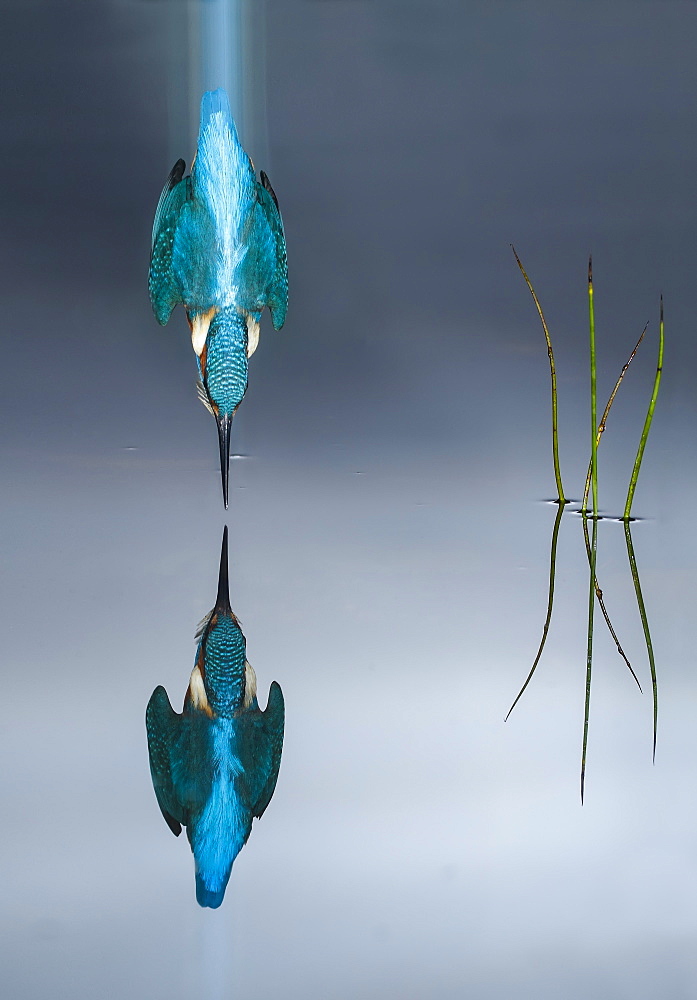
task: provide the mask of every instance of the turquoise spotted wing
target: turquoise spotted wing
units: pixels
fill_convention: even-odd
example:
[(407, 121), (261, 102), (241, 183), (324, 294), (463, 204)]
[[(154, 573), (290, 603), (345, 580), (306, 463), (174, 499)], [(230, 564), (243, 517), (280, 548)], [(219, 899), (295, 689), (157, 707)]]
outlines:
[(274, 681), (270, 688), (267, 706), (263, 712), (258, 709), (248, 710), (240, 720), (244, 722), (244, 737), (241, 741), (241, 760), (244, 778), (242, 784), (244, 794), (248, 807), (256, 818), (260, 818), (268, 805), (274, 792), (278, 776), (283, 743), (284, 725), (284, 700), (280, 686)]
[(261, 183), (257, 185), (259, 201), (264, 213), (265, 218), (273, 236), (274, 250), (274, 271), (270, 287), (268, 302), (274, 328), (278, 331), (283, 326), (286, 317), (288, 297), (288, 274), (286, 244), (283, 226), (277, 199), (266, 173), (260, 171)]
[(175, 790), (172, 774), (172, 751), (181, 734), (182, 716), (173, 710), (166, 691), (161, 685), (154, 690), (146, 710), (146, 725), (149, 753), (151, 776), (158, 804), (165, 820), (175, 836), (179, 836), (182, 824), (187, 821)]
[(173, 167), (159, 200), (154, 218), (149, 276), (149, 294), (154, 313), (160, 325), (166, 325), (173, 309), (182, 299), (181, 289), (172, 268), (172, 250), (177, 227), (182, 207), (191, 198), (191, 181), (189, 177), (184, 177), (185, 163), (181, 158)]

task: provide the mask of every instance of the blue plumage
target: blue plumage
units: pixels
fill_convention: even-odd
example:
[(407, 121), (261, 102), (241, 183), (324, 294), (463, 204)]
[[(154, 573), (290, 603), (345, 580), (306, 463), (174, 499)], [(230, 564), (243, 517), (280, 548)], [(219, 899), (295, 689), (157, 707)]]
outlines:
[(268, 305), (275, 329), (281, 329), (287, 312), (288, 283), (285, 235), (275, 194), (263, 170), (258, 181), (253, 166), (240, 143), (225, 91), (219, 90), (203, 94), (196, 159), (187, 177), (183, 159), (175, 164), (157, 206), (153, 228), (149, 286), (152, 308), (159, 323), (165, 325), (177, 303), (183, 303), (189, 321), (206, 403), (213, 412), (218, 426), (224, 501), (227, 508), (230, 424), (247, 388), (247, 359), (257, 347), (260, 315)]
[(225, 527), (222, 549), (217, 604), (201, 625), (194, 666), (181, 715), (173, 710), (164, 687), (156, 687), (146, 709), (146, 724), (152, 780), (158, 803), (169, 828), (178, 836), (185, 826), (195, 861), (197, 899), (200, 905), (215, 908), (221, 905), (234, 860), (250, 835), (253, 817), (261, 818), (274, 792), (281, 758), (284, 726), (284, 700), (279, 684), (272, 682), (265, 711), (260, 711), (256, 695), (256, 676), (246, 660), (246, 641), (229, 603), (227, 568), (227, 531)]

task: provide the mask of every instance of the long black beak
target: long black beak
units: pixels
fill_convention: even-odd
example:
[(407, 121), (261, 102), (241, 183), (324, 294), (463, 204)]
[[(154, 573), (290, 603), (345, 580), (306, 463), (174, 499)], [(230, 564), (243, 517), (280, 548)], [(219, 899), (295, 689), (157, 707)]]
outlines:
[(231, 613), (231, 607), (229, 597), (228, 560), (228, 529), (226, 525), (223, 534), (219, 573), (218, 589), (214, 611), (217, 612), (221, 611)]
[(221, 473), (224, 502), (225, 509), (228, 509), (229, 458), (230, 460), (230, 436), (232, 416), (216, 416), (216, 421), (218, 429)]

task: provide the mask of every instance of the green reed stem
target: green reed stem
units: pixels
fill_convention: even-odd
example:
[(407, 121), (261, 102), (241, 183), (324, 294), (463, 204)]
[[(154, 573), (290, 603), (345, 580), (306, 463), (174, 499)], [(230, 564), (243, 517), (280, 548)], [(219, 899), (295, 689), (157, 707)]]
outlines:
[[(597, 451), (598, 442), (597, 435), (597, 381), (594, 309), (594, 298), (592, 274), (592, 258), (589, 258), (588, 273), (589, 330), (590, 338), (590, 369), (591, 391), (591, 481), (593, 501), (593, 517), (597, 519), (598, 513)], [(587, 513), (587, 496), (581, 508), (583, 513)]]
[(626, 522), (630, 518), (633, 499), (646, 443), (651, 426), (656, 403), (659, 391), (663, 364), (664, 334), (663, 299), (661, 295), (660, 305), (659, 346), (657, 368), (652, 393), (629, 485), (623, 518)]
[[(583, 804), (584, 798), (585, 778), (589, 722), (591, 687), (594, 613), (595, 601), (595, 577), (597, 546), (597, 535), (598, 519), (594, 515), (593, 520), (591, 547), (588, 616), (586, 681), (582, 753), (580, 783), (581, 803)], [(584, 521), (588, 515), (583, 514)]]
[(592, 276), (592, 258), (589, 258), (588, 273), (588, 287), (591, 392), (591, 484), (593, 500), (593, 526), (589, 564), (590, 573), (588, 615), (586, 683), (582, 753), (580, 782), (581, 804), (584, 800), (585, 778), (589, 720), (592, 670), (593, 635), (596, 581), (598, 507), (597, 440), (597, 384), (593, 285)]
[[(634, 358), (646, 332), (647, 324), (644, 329), (629, 357), (622, 369), (607, 403), (597, 429), (597, 446), (599, 446), (602, 435), (606, 428), (606, 422), (615, 397), (622, 381), (630, 365)], [(592, 457), (589, 461), (583, 496), (582, 507), (586, 507), (590, 488), (592, 472)]]
[(547, 638), (552, 615), (554, 593), (556, 561), (558, 537), (565, 501), (560, 501), (558, 507), (553, 530), (551, 545), (548, 602), (546, 619), (543, 628), (542, 638), (537, 653), (530, 671), (523, 685), (511, 706), (504, 720), (506, 722), (528, 685), (536, 669), (542, 654)]
[(555, 361), (549, 332), (541, 306), (531, 282), (513, 245), (511, 245), (515, 258), (531, 294), (539, 315), (546, 341), (551, 375), (552, 399), (552, 434), (554, 471), (558, 496), (558, 503), (563, 506), (566, 502), (562, 484), (559, 460), (558, 447), (557, 389)]
[(664, 342), (664, 323), (663, 300), (661, 295), (660, 306), (659, 343), (657, 366), (652, 393), (633, 470), (631, 475), (623, 518), (625, 526), (625, 534), (628, 555), (649, 661), (652, 684), (653, 712), (653, 743), (652, 755), (655, 762), (657, 735), (658, 704), (657, 681), (654, 652), (639, 577), (630, 531), (631, 509), (635, 489), (659, 391), (663, 364)]
[[(645, 326), (627, 361), (623, 367), (607, 402), (597, 429), (596, 442), (598, 447), (606, 427), (606, 422), (611, 408), (620, 385), (631, 363), (646, 332), (647, 326)], [(595, 589), (598, 602), (611, 635), (616, 645), (619, 654), (623, 659), (641, 691), (641, 685), (620, 643), (617, 635), (611, 623), (603, 598), (603, 593), (596, 578)], [(590, 488), (592, 472), (592, 457), (589, 461), (583, 496), (582, 509), (586, 508)], [(590, 564), (591, 551), (587, 524), (584, 519), (584, 536), (587, 555)]]
[[(611, 621), (604, 602), (603, 592), (599, 585), (596, 576), (595, 585), (595, 593), (609, 631), (616, 645), (617, 651), (624, 661), (639, 689), (643, 694), (643, 690), (637, 676), (620, 643)], [(586, 517), (584, 518), (583, 525), (584, 537), (587, 557), (590, 565), (591, 555), (591, 548)]]
[(652, 684), (653, 712), (653, 760), (655, 761), (657, 735), (658, 702), (657, 687), (657, 679), (654, 654), (647, 616), (643, 599), (637, 566), (631, 537), (630, 520), (625, 518), (624, 523), (628, 557), (646, 644), (649, 661)]

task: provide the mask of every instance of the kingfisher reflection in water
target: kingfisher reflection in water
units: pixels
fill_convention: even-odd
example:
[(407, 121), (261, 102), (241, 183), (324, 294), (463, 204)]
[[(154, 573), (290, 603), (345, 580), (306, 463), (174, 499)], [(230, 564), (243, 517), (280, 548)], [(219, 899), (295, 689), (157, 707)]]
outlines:
[(195, 861), (197, 901), (201, 906), (215, 908), (221, 905), (234, 861), (250, 835), (253, 817), (262, 817), (276, 786), (282, 750), (284, 726), (284, 700), (279, 684), (272, 682), (265, 712), (258, 708), (256, 674), (246, 659), (246, 641), (229, 601), (227, 527), (224, 527), (216, 605), (202, 623), (197, 634), (199, 643), (181, 715), (173, 710), (164, 687), (156, 687), (146, 709), (146, 722), (151, 774), (156, 797), (166, 823), (177, 837), (185, 826)]

